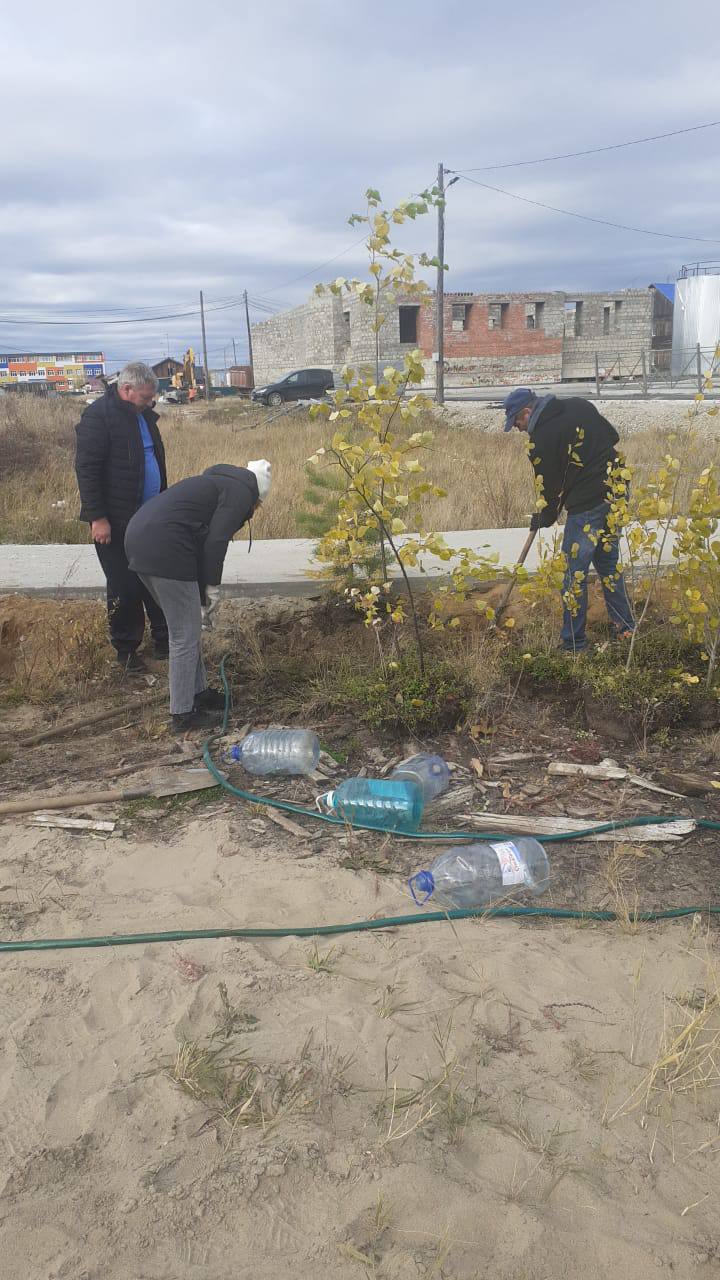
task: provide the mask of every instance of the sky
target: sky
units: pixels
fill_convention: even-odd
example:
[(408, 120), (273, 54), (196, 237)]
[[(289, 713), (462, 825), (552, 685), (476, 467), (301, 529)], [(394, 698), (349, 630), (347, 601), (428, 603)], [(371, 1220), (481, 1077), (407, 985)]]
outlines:
[[(527, 166), (516, 162), (597, 147), (720, 120), (720, 27), (715, 6), (703, 0), (686, 9), (657, 0), (590, 5), (516, 0), (515, 6), (436, 0), (333, 0), (266, 0), (260, 4), (148, 0), (113, 6), (76, 0), (72, 7), (31, 1), (4, 22), (0, 106), (0, 245), (3, 257), (0, 351), (103, 349), (110, 366), (200, 347), (199, 289), (206, 300), (209, 364), (214, 369), (247, 357), (242, 291), (249, 292), (252, 322), (306, 300), (316, 281), (365, 274), (360, 230), (346, 224), (370, 185), (391, 205), (433, 183), (439, 163), (464, 174), (447, 193), (446, 290), (609, 290), (674, 279), (682, 263), (720, 258), (720, 127), (602, 154)], [(478, 180), (562, 209), (678, 238), (644, 235), (563, 216), (476, 185)], [(399, 247), (435, 253), (434, 214), (397, 233)]]

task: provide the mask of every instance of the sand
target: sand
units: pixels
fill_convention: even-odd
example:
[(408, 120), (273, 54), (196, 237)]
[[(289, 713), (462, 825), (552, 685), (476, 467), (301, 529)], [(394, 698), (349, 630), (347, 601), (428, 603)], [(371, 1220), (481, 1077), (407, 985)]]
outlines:
[[(718, 931), (690, 919), (629, 933), (619, 927), (489, 921), (433, 924), (326, 940), (221, 941), (2, 956), (0, 1244), (4, 1280), (257, 1280), (372, 1276), (511, 1280), (720, 1275), (718, 1084), (674, 1095), (661, 1077), (647, 1097), (648, 1075), (665, 1034), (694, 1017), (718, 962)], [(347, 843), (300, 841), (240, 805), (216, 805), (125, 824), (128, 834), (103, 840), (31, 827), (24, 819), (2, 825), (1, 936), (55, 936), (186, 927), (334, 922), (413, 910), (402, 879), (347, 868)], [(252, 1124), (231, 1126), (174, 1084), (166, 1072), (183, 1040), (204, 1042), (214, 1032), (227, 1053), (258, 1063)]]

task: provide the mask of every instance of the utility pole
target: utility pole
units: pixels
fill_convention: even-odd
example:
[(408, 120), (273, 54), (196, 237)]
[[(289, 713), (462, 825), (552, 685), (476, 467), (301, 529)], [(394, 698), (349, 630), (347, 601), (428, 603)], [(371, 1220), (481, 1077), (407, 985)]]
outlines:
[(237, 366), (236, 346), (234, 336), (232, 340), (233, 352), (233, 364)]
[(249, 362), (253, 384), (254, 386), (254, 367), (252, 343), (247, 290), (245, 290), (244, 294), (247, 334), (249, 357)]
[(444, 405), (444, 248), (445, 214), (444, 195), (445, 191), (444, 178), (444, 167), (442, 161), (438, 167), (437, 185), (440, 193), (440, 201), (438, 205), (438, 231), (437, 254), (438, 261), (436, 295), (436, 404)]
[(201, 289), (200, 294), (200, 302), (201, 324), (203, 351), (203, 356), (205, 379), (205, 396), (206, 400), (210, 401), (212, 397), (211, 388), (211, 383), (207, 352), (205, 322), (203, 297), (203, 293)]

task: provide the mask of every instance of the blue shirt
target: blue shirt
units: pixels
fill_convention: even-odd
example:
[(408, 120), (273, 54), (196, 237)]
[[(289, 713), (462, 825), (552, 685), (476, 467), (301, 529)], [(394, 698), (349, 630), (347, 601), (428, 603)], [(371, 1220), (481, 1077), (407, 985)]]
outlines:
[(144, 447), (144, 481), (141, 505), (161, 492), (161, 475), (152, 439), (149, 428), (142, 414), (138, 414), (138, 420)]

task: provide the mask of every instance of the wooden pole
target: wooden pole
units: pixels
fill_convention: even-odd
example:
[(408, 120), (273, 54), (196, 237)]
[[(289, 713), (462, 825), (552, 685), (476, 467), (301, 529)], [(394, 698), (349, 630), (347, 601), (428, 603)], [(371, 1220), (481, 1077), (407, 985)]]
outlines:
[(642, 381), (643, 391), (646, 396), (648, 393), (648, 380), (646, 354), (644, 347), (641, 352), (642, 368)]
[(444, 238), (445, 232), (444, 167), (442, 161), (438, 167), (437, 185), (440, 193), (440, 201), (438, 205), (438, 227), (437, 256), (438, 260), (436, 294), (436, 403), (441, 405), (445, 402), (444, 387)]
[(233, 352), (233, 361), (234, 365), (237, 365), (236, 346), (234, 337), (232, 340)]
[(200, 294), (201, 331), (202, 333), (203, 355), (205, 379), (205, 397), (208, 402), (212, 397), (210, 373), (208, 363), (205, 322), (204, 310), (203, 293), (201, 289)]
[(597, 352), (595, 352), (595, 372), (596, 390), (597, 398), (601, 399), (601, 390), (599, 368), (599, 358)]

